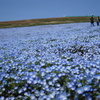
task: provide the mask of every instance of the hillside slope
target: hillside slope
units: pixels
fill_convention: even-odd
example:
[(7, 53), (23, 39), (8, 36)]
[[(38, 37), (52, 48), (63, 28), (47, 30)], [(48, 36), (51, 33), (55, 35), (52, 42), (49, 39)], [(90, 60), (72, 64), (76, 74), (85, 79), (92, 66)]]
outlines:
[(12, 21), (0, 22), (0, 28), (4, 28), (19, 27), (32, 26), (41, 25), (56, 24), (71, 23), (86, 22), (88, 22), (90, 17), (83, 16), (81, 17), (65, 17), (51, 18), (37, 19), (22, 20)]

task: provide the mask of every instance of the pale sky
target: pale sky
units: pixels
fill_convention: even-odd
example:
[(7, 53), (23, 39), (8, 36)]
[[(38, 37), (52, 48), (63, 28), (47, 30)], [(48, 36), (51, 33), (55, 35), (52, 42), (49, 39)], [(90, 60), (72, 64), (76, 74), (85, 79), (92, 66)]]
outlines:
[(46, 18), (58, 17), (69, 16), (84, 16), (89, 15), (90, 17), (93, 13), (96, 16), (100, 16), (100, 0), (0, 0), (0, 21), (4, 21), (19, 20), (31, 19)]

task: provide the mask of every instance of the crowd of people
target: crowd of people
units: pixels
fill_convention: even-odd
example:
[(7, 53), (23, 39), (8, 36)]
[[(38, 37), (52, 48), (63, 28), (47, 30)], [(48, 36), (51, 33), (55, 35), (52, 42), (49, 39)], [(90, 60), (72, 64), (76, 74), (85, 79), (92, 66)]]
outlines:
[(99, 16), (95, 19), (94, 20), (93, 14), (90, 19), (91, 25), (94, 26), (94, 23), (96, 20), (97, 26), (99, 26), (100, 19)]

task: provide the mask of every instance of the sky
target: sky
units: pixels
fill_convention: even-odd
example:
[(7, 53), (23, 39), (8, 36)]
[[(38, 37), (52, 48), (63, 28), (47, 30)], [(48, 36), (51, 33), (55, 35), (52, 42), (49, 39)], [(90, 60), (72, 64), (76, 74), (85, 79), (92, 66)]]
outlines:
[(20, 20), (31, 19), (50, 18), (57, 17), (74, 16), (91, 16), (92, 14), (96, 16), (100, 16), (100, 0), (0, 0), (0, 21), (7, 21)]

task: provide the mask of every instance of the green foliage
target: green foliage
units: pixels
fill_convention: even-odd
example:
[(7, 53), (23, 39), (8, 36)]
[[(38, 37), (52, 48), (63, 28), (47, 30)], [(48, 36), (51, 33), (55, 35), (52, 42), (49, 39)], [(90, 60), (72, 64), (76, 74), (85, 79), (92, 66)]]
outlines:
[(42, 68), (46, 68), (52, 66), (54, 64), (50, 63), (46, 63), (43, 67), (42, 65)]

